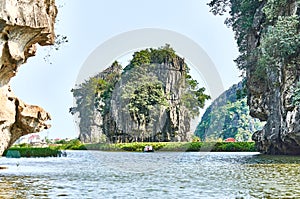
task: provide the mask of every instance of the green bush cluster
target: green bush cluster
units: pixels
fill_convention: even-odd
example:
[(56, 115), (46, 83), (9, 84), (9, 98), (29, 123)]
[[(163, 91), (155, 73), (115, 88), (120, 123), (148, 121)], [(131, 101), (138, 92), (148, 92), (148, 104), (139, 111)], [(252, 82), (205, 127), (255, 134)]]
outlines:
[[(229, 10), (229, 16), (226, 20), (225, 23), (232, 28), (235, 33), (235, 38), (239, 47), (240, 55), (236, 61), (239, 68), (243, 70), (255, 67), (255, 71), (251, 78), (255, 80), (265, 80), (268, 76), (266, 75), (270, 68), (276, 69), (276, 67), (281, 67), (285, 65), (296, 68), (298, 64), (296, 61), (299, 60), (300, 39), (299, 26), (299, 16), (295, 13), (291, 12), (291, 5), (294, 4), (293, 1), (283, 0), (212, 0), (209, 4), (212, 13), (222, 15)], [(249, 43), (253, 40), (251, 35), (256, 37), (257, 43), (255, 47), (250, 47)]]
[(85, 146), (81, 143), (79, 139), (72, 139), (74, 140), (66, 141), (65, 140), (64, 144), (57, 146), (55, 146), (51, 147), (51, 148), (59, 150), (86, 150)]

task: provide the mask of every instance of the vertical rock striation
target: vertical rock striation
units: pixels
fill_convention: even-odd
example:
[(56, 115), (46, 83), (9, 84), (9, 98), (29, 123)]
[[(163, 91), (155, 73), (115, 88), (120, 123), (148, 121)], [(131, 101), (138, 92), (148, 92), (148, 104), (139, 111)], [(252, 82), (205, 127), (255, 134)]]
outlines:
[[(187, 108), (183, 106), (181, 101), (185, 91), (185, 82), (186, 66), (183, 59), (179, 57), (175, 57), (170, 62), (159, 64), (142, 65), (142, 68), (132, 69), (127, 73), (123, 74), (120, 82), (116, 86), (112, 95), (110, 112), (109, 112), (104, 121), (104, 133), (106, 134), (110, 141), (117, 142), (148, 141), (153, 142), (163, 141), (166, 142), (190, 141), (193, 133), (190, 129), (191, 116)], [(137, 76), (143, 76), (143, 72), (151, 82), (157, 80), (162, 83), (163, 89), (163, 93), (168, 96), (167, 98), (168, 108), (157, 104), (153, 108), (149, 113), (149, 121), (140, 123), (137, 118), (133, 118), (131, 114), (126, 107), (129, 102), (123, 99), (122, 96), (126, 91), (124, 89), (128, 83), (135, 82), (135, 87), (137, 88), (145, 83), (141, 81), (141, 77), (134, 79)]]
[[(82, 142), (89, 143), (105, 142), (106, 141), (115, 143), (140, 141), (141, 142), (159, 142), (157, 141), (169, 142), (188, 141), (192, 139), (193, 133), (190, 128), (191, 119), (199, 115), (200, 108), (204, 107), (205, 100), (210, 98), (204, 94), (205, 88), (198, 88), (198, 83), (189, 74), (189, 69), (183, 58), (178, 57), (172, 49), (164, 47), (158, 50), (151, 49), (143, 50), (134, 54), (130, 64), (123, 69), (116, 61), (108, 68), (97, 75), (88, 79), (72, 91), (76, 101), (76, 106), (71, 108), (70, 113), (78, 115), (80, 132), (79, 138)], [(151, 61), (147, 60), (150, 56)]]
[(229, 8), (230, 17), (226, 19), (225, 23), (233, 29), (240, 53), (236, 61), (238, 67), (246, 72), (248, 95), (248, 102), (251, 116), (258, 118), (262, 121), (267, 121), (263, 129), (254, 133), (253, 138), (256, 142), (258, 149), (262, 152), (268, 154), (296, 154), (300, 155), (300, 53), (300, 2), (297, 0), (248, 0), (241, 1), (223, 0), (212, 0), (209, 4), (212, 13), (222, 15)]
[(29, 1), (25, 0), (1, 0), (0, 3), (0, 155), (20, 137), (27, 134), (41, 131), (50, 127), (51, 126), (45, 123), (45, 122), (50, 119), (50, 115), (40, 107), (26, 104), (21, 100), (16, 97), (10, 88), (9, 83), (11, 78), (15, 76), (19, 67), (30, 57), (35, 55), (36, 49), (36, 43), (43, 46), (53, 44), (55, 39), (54, 30), (54, 26), (57, 10), (54, 0), (33, 0)]
[[(265, 77), (261, 78), (257, 78), (257, 73), (258, 65), (254, 64), (247, 68), (247, 84), (249, 93), (248, 96), (248, 103), (250, 107), (250, 114), (254, 117), (258, 118), (262, 121), (266, 121), (266, 124), (262, 130), (256, 132), (253, 136), (253, 140), (255, 140), (258, 148), (261, 152), (268, 154), (287, 154), (291, 155), (296, 154), (300, 154), (300, 108), (293, 103), (293, 96), (297, 83), (300, 79), (299, 57), (291, 57), (286, 62), (280, 61), (275, 64), (269, 64), (268, 68), (266, 68)], [(266, 17), (263, 12), (264, 2), (256, 11), (253, 23), (253, 31), (248, 36), (248, 44), (249, 52), (254, 51), (259, 48), (263, 38), (261, 33), (266, 31), (269, 27), (262, 25), (266, 19)], [(293, 0), (292, 0), (283, 5), (278, 12), (280, 16), (291, 16), (299, 13), (299, 5)], [(273, 46), (274, 52), (279, 50), (277, 46)], [(257, 57), (253, 57), (254, 63), (257, 62)], [(286, 42), (284, 41), (277, 41), (280, 46), (279, 42)], [(283, 59), (281, 56), (279, 59)]]

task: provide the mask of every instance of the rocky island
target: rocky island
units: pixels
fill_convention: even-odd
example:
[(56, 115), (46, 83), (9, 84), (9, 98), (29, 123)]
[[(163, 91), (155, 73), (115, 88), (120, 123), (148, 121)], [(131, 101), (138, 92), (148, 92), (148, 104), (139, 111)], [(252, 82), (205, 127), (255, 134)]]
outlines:
[(197, 81), (193, 79), (189, 74), (189, 69), (184, 60), (175, 54), (175, 51), (168, 45), (158, 49), (147, 49), (134, 53), (133, 57), (128, 66), (123, 69), (116, 61), (105, 70), (80, 85), (72, 91), (78, 105), (69, 110), (73, 114), (78, 113), (80, 120), (79, 126), (80, 130), (80, 140), (86, 143), (111, 142), (115, 143), (140, 141), (155, 142), (190, 141), (194, 133), (190, 128), (191, 119), (198, 115), (206, 100), (211, 98), (204, 93), (205, 89), (199, 87)]

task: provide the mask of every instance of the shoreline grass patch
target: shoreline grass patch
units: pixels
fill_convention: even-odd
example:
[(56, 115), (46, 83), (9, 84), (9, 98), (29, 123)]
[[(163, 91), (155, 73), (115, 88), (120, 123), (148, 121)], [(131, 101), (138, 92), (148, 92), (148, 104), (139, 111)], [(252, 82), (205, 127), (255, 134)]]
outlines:
[(144, 142), (146, 143), (138, 142), (132, 143), (124, 143), (110, 144), (106, 143), (96, 144), (85, 144), (84, 147), (88, 150), (112, 151), (119, 151), (138, 152), (142, 152), (145, 147), (151, 145), (155, 151), (163, 151), (186, 152), (202, 152), (200, 151), (207, 152), (257, 152), (254, 142)]

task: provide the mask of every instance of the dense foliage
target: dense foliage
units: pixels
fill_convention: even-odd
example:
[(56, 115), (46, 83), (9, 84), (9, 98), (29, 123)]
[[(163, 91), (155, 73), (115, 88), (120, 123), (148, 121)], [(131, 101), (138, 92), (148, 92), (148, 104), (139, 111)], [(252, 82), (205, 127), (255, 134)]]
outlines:
[(174, 49), (171, 48), (169, 44), (166, 44), (166, 45), (158, 49), (154, 49), (152, 48), (139, 51), (135, 52), (133, 55), (133, 57), (129, 64), (129, 65), (124, 68), (124, 72), (129, 71), (134, 68), (137, 67), (145, 65), (154, 64), (159, 64), (171, 62), (176, 56)]
[[(162, 83), (153, 77), (149, 77), (145, 75), (141, 76), (136, 80), (127, 83), (123, 90), (123, 99), (128, 102), (127, 107), (130, 113), (132, 119), (138, 123), (138, 126), (145, 125), (150, 123), (154, 121), (153, 115), (154, 111), (158, 111), (161, 106), (168, 107), (168, 103), (164, 92)], [(152, 113), (152, 118), (150, 114), (150, 113)], [(139, 82), (137, 85), (137, 81)]]
[(185, 92), (181, 100), (182, 105), (186, 107), (189, 110), (192, 117), (193, 118), (194, 118), (200, 114), (200, 109), (204, 108), (205, 104), (205, 102), (211, 98), (209, 95), (205, 94), (205, 88), (203, 87), (199, 88), (198, 85), (199, 85), (197, 81), (192, 78), (187, 71), (187, 74), (185, 75), (186, 87)]
[(211, 12), (216, 15), (218, 14), (222, 15), (229, 10), (230, 17), (227, 18), (225, 22), (226, 25), (231, 27), (235, 33), (235, 38), (237, 42), (240, 53), (240, 56), (236, 60), (237, 65), (240, 69), (244, 69), (248, 67), (251, 63), (250, 58), (254, 52), (248, 51), (248, 37), (249, 33), (255, 31), (255, 27), (253, 25), (255, 17), (256, 10), (264, 3), (260, 0), (242, 0), (244, 1), (238, 0), (213, 0), (208, 4), (211, 8)]
[(283, 17), (279, 16), (277, 21), (273, 26), (269, 26), (266, 32), (262, 37), (261, 44), (258, 49), (259, 49), (260, 55), (259, 53), (258, 63), (260, 67), (265, 68), (275, 67), (279, 64), (286, 64), (290, 63), (293, 58), (298, 56), (300, 49), (300, 34), (298, 33), (299, 21), (297, 16), (291, 16)]
[[(212, 0), (209, 4), (211, 11), (215, 14), (222, 14), (229, 10), (230, 17), (224, 22), (228, 25), (231, 26), (235, 33), (238, 46), (241, 54), (236, 61), (240, 69), (246, 69), (254, 65), (256, 66), (256, 72), (252, 78), (263, 79), (267, 77), (266, 72), (270, 67), (274, 69), (280, 64), (287, 65), (290, 67), (296, 67), (299, 56), (300, 45), (299, 22), (299, 16), (291, 12), (290, 5), (291, 4), (290, 0), (218, 0)], [(256, 46), (249, 46), (249, 39), (256, 39), (257, 41)], [(251, 36), (255, 38), (250, 38)]]
[(252, 134), (256, 131), (262, 128), (263, 124), (257, 120), (252, 118), (249, 114), (249, 109), (247, 103), (246, 95), (243, 95), (245, 83), (240, 83), (238, 87), (234, 86), (227, 91), (212, 103), (211, 107), (208, 107), (202, 118), (202, 119), (195, 132), (195, 133), (201, 140), (206, 141), (224, 140), (228, 138), (234, 138), (238, 141), (251, 141)]

